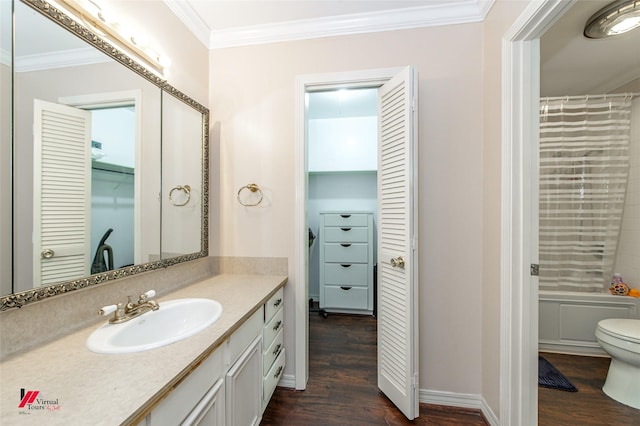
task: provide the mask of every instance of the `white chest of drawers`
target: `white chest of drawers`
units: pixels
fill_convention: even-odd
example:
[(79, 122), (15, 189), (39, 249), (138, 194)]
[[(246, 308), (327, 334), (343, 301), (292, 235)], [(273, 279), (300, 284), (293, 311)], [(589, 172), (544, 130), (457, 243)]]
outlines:
[(373, 285), (374, 243), (373, 214), (369, 212), (325, 212), (320, 214), (320, 271), (319, 275), (320, 289), (320, 308), (322, 313), (331, 312), (371, 314), (373, 310)]

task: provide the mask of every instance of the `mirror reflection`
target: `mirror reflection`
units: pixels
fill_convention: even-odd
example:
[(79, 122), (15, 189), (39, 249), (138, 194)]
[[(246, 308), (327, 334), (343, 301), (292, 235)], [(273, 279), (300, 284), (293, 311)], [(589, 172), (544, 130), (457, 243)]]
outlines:
[[(15, 25), (13, 63), (4, 48), (11, 48), (11, 29), (11, 1), (0, 0), (2, 25), (2, 122), (0, 137), (0, 187), (2, 200), (13, 200), (13, 205), (1, 202), (0, 221), (1, 295), (28, 291), (43, 286), (84, 279), (93, 274), (102, 274), (128, 267), (127, 275), (163, 266), (162, 261), (173, 258), (172, 263), (206, 256), (204, 216), (207, 207), (203, 199), (207, 191), (204, 171), (208, 110), (160, 80), (141, 76), (20, 1), (14, 1)], [(84, 281), (105, 281), (106, 276)], [(140, 270), (133, 265), (152, 265)]]

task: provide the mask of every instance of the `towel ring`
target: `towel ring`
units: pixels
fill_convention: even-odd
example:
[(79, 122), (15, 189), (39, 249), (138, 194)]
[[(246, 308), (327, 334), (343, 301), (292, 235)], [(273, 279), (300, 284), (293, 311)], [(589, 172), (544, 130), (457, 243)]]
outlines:
[[(247, 185), (240, 188), (237, 194), (237, 199), (240, 204), (244, 206), (248, 206), (250, 207), (259, 205), (262, 202), (264, 195), (262, 191), (257, 184), (253, 183)], [(260, 197), (259, 197), (258, 201), (252, 204), (243, 202), (240, 197), (241, 192), (246, 189), (247, 189), (253, 193), (258, 192)]]
[[(173, 188), (172, 188), (169, 194), (169, 199), (172, 205), (177, 206), (184, 206), (190, 201), (191, 193), (191, 189), (190, 185), (179, 185)], [(173, 198), (173, 194), (176, 190), (180, 191), (184, 191), (186, 195), (186, 199), (187, 200), (182, 203), (177, 203)]]

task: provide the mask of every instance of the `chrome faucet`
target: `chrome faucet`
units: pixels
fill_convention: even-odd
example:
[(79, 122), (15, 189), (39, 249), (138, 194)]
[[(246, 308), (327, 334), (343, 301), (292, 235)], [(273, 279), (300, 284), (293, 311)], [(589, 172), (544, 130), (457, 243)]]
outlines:
[(119, 324), (130, 320), (150, 311), (154, 311), (159, 309), (159, 304), (154, 300), (148, 300), (153, 297), (154, 297), (156, 293), (155, 290), (150, 290), (139, 296), (137, 303), (133, 303), (129, 295), (127, 304), (119, 303), (116, 305), (109, 305), (100, 309), (98, 313), (101, 315), (107, 315), (113, 312), (114, 313), (113, 317), (108, 320), (109, 324)]

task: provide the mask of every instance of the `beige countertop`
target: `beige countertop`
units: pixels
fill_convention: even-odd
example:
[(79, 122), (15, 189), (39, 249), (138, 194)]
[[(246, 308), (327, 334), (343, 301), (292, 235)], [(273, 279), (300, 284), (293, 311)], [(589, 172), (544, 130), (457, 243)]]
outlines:
[[(86, 339), (98, 326), (93, 326), (68, 335), (61, 339), (14, 357), (0, 364), (0, 425), (109, 425), (130, 424), (143, 418), (157, 402), (229, 336), (247, 318), (286, 282), (286, 276), (228, 275), (215, 276), (195, 284), (189, 285), (157, 300), (160, 302), (177, 298), (200, 297), (215, 299), (223, 305), (223, 313), (219, 320), (201, 332), (184, 340), (162, 347), (138, 353), (110, 355), (93, 353), (86, 348)], [(43, 404), (33, 404), (31, 410), (18, 408), (21, 390), (39, 392), (37, 399), (46, 400)], [(119, 302), (110, 300), (103, 305)]]

